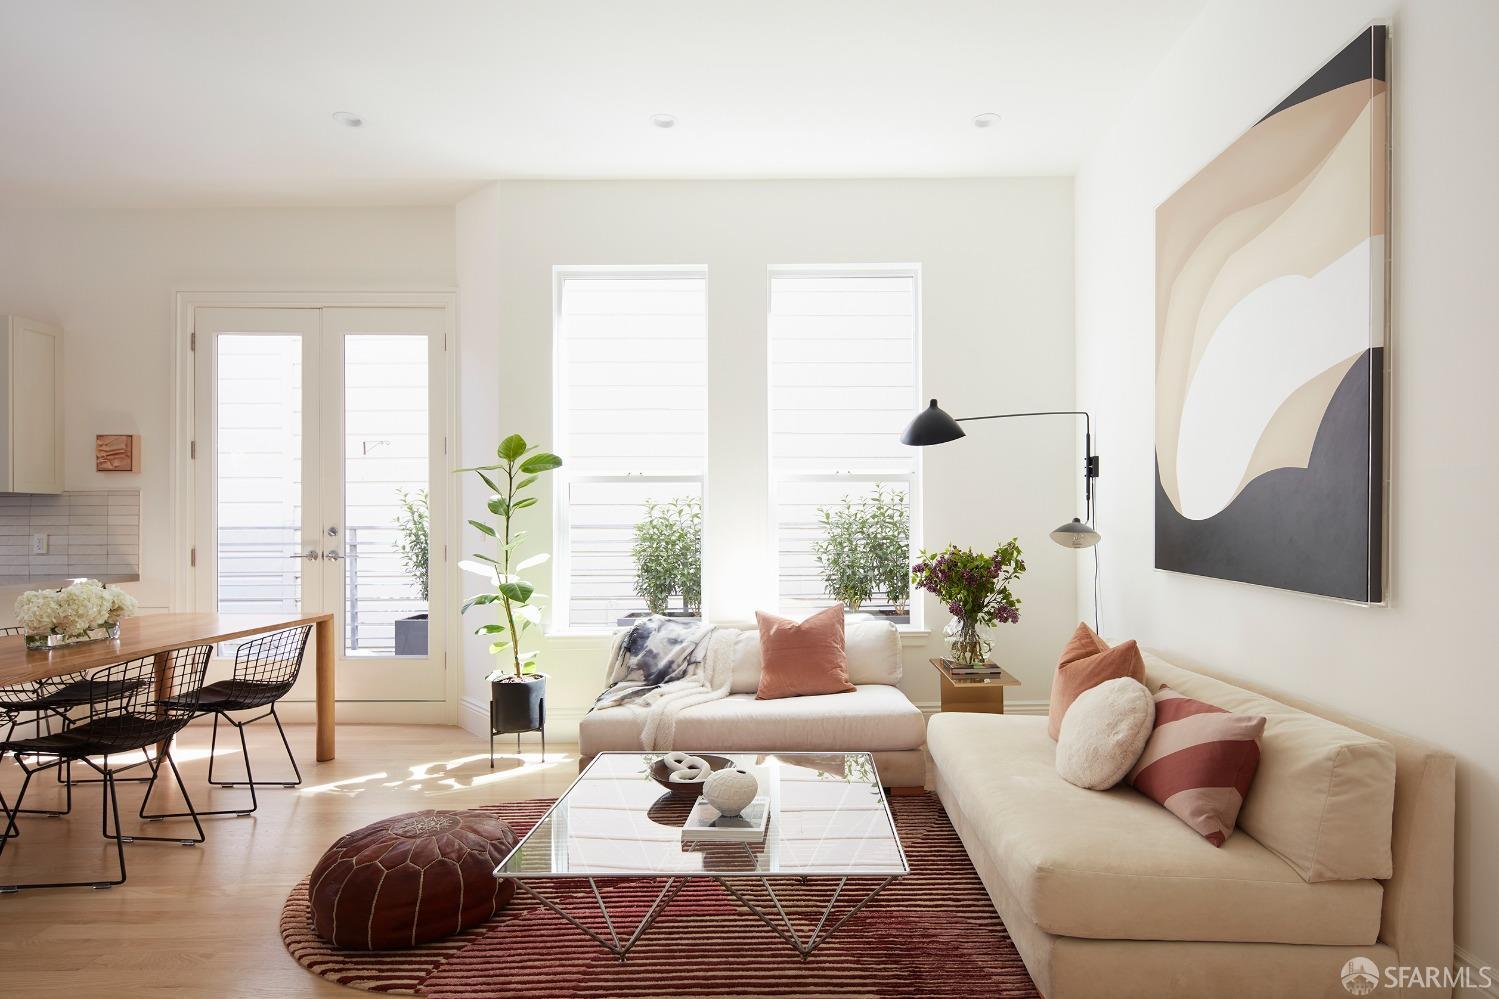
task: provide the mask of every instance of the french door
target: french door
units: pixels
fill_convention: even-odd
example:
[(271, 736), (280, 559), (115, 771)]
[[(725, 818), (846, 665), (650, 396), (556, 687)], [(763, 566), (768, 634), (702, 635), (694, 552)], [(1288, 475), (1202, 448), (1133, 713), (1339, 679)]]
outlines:
[[(336, 619), (337, 697), (348, 701), (442, 701), (445, 697), (443, 627), (448, 606), (443, 538), (449, 471), (445, 454), (445, 311), (439, 308), (198, 308), (194, 311), (195, 597), (197, 609), (231, 613), (333, 613)], [(305, 670), (290, 698), (312, 700), (311, 668)]]

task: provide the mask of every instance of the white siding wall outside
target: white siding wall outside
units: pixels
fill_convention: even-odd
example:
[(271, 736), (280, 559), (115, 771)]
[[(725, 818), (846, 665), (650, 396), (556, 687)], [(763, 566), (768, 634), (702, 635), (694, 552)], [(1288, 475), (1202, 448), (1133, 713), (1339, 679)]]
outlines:
[(396, 543), (401, 492), (414, 496), (429, 487), (429, 418), (428, 337), (417, 334), (352, 334), (344, 337), (344, 441), (345, 499), (346, 645), (349, 652), (390, 654), (394, 648), (394, 620), (427, 611), (416, 581), (405, 572)]
[(228, 613), (273, 613), (299, 610), (302, 562), (291, 557), (299, 550), (302, 528), (303, 345), (301, 336), (224, 334), (215, 338), (217, 353), (217, 594), (218, 610)]
[(707, 451), (706, 282), (700, 274), (671, 273), (599, 274), (563, 271), (558, 276), (557, 341), (557, 451), (567, 462), (558, 475), (559, 556), (556, 563), (554, 624), (577, 630), (607, 630), (622, 616), (645, 608), (634, 590), (635, 567), (631, 554), (635, 526), (644, 515), (646, 502), (690, 497), (702, 500)]
[[(852, 268), (842, 272), (772, 271), (769, 326), (770, 353), (771, 458), (779, 599), (784, 612), (803, 613), (831, 603), (812, 546), (824, 536), (819, 509), (870, 496), (880, 484), (904, 494), (908, 519), (919, 496), (919, 458), (916, 450), (899, 443), (899, 434), (917, 408), (919, 301), (918, 279), (915, 272)], [(889, 610), (892, 603), (882, 594), (863, 610)]]

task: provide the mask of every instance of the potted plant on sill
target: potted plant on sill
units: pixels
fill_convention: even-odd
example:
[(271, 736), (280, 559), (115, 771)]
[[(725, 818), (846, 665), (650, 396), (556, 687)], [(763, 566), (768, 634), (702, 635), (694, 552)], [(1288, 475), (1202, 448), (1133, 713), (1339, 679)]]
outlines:
[[(397, 537), (396, 544), (404, 571), (416, 585), (421, 603), (426, 604), (429, 599), (429, 493), (424, 489), (410, 495), (404, 489), (396, 491), (400, 509), (396, 517)], [(425, 656), (428, 651), (428, 614), (424, 612), (397, 619), (394, 623), (395, 655), (400, 656)]]
[[(874, 494), (856, 500), (845, 496), (839, 504), (818, 508), (824, 536), (813, 544), (812, 552), (821, 570), (827, 595), (843, 603), (851, 613), (862, 612), (876, 614), (896, 623), (909, 623), (910, 565), (909, 519), (905, 492), (876, 483)], [(878, 595), (884, 595), (886, 607), (867, 607)]]
[(543, 596), (519, 574), (547, 562), (549, 554), (535, 554), (517, 562), (515, 552), (523, 545), (528, 533), (513, 526), (517, 513), (538, 503), (536, 497), (520, 495), (538, 482), (540, 476), (563, 465), (558, 455), (536, 449), (517, 434), (506, 437), (497, 448), (498, 464), (458, 470), (475, 473), (492, 493), (486, 507), (498, 519), (494, 525), (477, 520), (468, 520), (469, 525), (493, 542), (495, 555), (474, 554), (475, 561), (464, 560), (459, 567), (489, 580), (494, 589), (471, 597), (462, 607), (463, 613), (478, 605), (496, 607), (497, 621), (480, 625), (474, 633), (491, 637), (489, 652), (503, 663), (487, 677), (491, 687), (491, 731), (497, 734), (543, 731), (546, 675), (536, 670), (538, 652), (521, 648), (525, 633), (541, 624), (541, 609), (535, 601)]
[[(701, 614), (701, 589), (702, 516), (701, 499), (694, 497), (678, 497), (662, 503), (646, 501), (646, 516), (636, 525), (632, 557), (636, 566), (635, 592), (645, 602), (647, 610), (627, 615), (616, 622), (621, 625), (631, 625), (637, 618), (650, 614), (695, 619)], [(682, 607), (677, 611), (669, 610), (672, 595), (680, 595)]]

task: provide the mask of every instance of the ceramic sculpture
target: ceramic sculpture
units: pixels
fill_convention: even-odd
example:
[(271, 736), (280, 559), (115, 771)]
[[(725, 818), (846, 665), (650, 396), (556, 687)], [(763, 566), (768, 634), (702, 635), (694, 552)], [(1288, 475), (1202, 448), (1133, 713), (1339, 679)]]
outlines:
[(709, 774), (704, 787), (703, 796), (712, 807), (724, 816), (730, 817), (737, 816), (755, 799), (759, 789), (758, 781), (748, 770), (734, 766)]

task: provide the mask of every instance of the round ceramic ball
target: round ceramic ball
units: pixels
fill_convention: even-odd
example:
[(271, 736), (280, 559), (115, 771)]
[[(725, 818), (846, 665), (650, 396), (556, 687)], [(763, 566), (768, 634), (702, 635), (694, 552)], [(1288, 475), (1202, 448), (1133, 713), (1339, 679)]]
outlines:
[(735, 767), (717, 771), (709, 775), (704, 786), (703, 796), (712, 807), (725, 816), (737, 816), (753, 801), (759, 790), (758, 780), (747, 770)]

